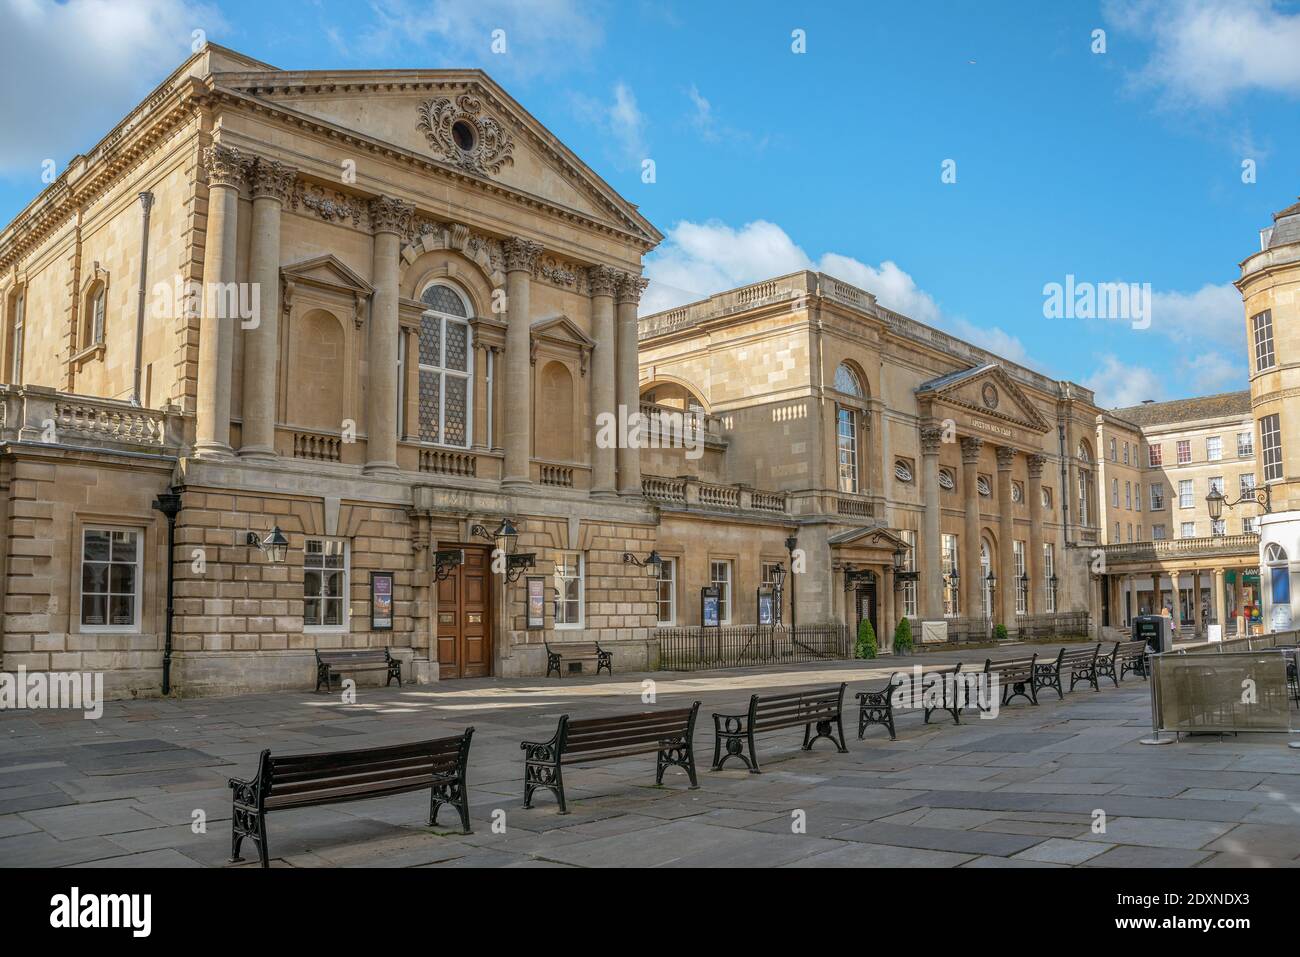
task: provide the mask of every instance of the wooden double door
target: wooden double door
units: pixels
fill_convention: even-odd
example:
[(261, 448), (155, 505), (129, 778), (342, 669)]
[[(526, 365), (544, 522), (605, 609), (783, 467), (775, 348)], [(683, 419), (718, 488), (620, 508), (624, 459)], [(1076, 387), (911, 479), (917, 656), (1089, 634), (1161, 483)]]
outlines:
[(437, 600), (436, 618), (438, 659), (441, 678), (476, 677), (489, 676), (492, 672), (493, 655), (492, 602), (493, 579), (489, 549), (476, 546), (464, 546), (454, 543), (440, 543), (438, 549), (464, 549), (465, 561), (441, 581), (435, 581)]

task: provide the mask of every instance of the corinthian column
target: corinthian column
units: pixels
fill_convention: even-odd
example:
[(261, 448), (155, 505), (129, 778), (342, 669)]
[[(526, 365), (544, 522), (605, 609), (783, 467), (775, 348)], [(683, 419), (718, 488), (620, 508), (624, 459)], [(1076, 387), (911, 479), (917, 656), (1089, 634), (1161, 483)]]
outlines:
[(1030, 579), (1027, 598), (1027, 610), (1029, 614), (1041, 614), (1045, 609), (1044, 588), (1043, 529), (1042, 476), (1047, 459), (1044, 455), (1036, 454), (1027, 457), (1029, 510), (1030, 524), (1026, 572)]
[(920, 615), (924, 619), (941, 619), (944, 613), (942, 583), (941, 527), (940, 523), (942, 490), (939, 485), (938, 476), (942, 429), (927, 427), (920, 430), (922, 458), (922, 495), (925, 506), (922, 521), (917, 568), (922, 582)]
[(1016, 597), (1019, 584), (1015, 581), (1013, 505), (1012, 498), (1012, 472), (1016, 455), (1016, 449), (1000, 446), (996, 449), (999, 517), (999, 546), (997, 560), (999, 585), (998, 590), (1001, 597), (1001, 622), (1014, 634)]
[(282, 207), (294, 182), (295, 171), (279, 162), (259, 158), (251, 167), (249, 177), (253, 199), (250, 256), (250, 279), (258, 295), (258, 314), (253, 325), (246, 329), (244, 339), (242, 411), (243, 425), (240, 456), (269, 459), (275, 456), (274, 433), (276, 414), (276, 377), (279, 341), (278, 322), (280, 311), (279, 277), (280, 257), (280, 220)]
[[(624, 273), (619, 279), (617, 301), (617, 393), (618, 405), (624, 408), (629, 422), (639, 421), (638, 329), (637, 310), (641, 294), (649, 281), (642, 277)], [(630, 442), (618, 449), (618, 487), (620, 495), (638, 498), (642, 496), (639, 445)]]
[(587, 270), (592, 306), (592, 336), (596, 343), (591, 360), (591, 377), (592, 425), (594, 431), (592, 493), (593, 497), (608, 498), (616, 495), (616, 444), (600, 440), (602, 430), (600, 426), (602, 415), (613, 415), (617, 421), (616, 398), (617, 365), (616, 360), (616, 337), (613, 298), (616, 286), (616, 273), (608, 267), (598, 265)]
[(236, 149), (215, 144), (203, 150), (202, 163), (207, 174), (209, 190), (205, 239), (202, 308), (200, 331), (196, 412), (196, 456), (225, 458), (231, 455), (230, 440), (231, 378), (233, 358), (233, 327), (236, 317), (223, 315), (231, 297), (222, 291), (235, 288), (236, 276), (239, 189), (244, 179), (246, 161)]
[(372, 304), (368, 333), (367, 459), (364, 470), (368, 473), (395, 473), (397, 469), (397, 435), (399, 304), (399, 284), (400, 242), (410, 225), (415, 206), (398, 199), (382, 196), (372, 200), (369, 209), (373, 232)]
[(532, 401), (530, 347), (530, 286), (533, 269), (542, 248), (539, 243), (515, 237), (504, 242), (507, 277), (507, 324), (504, 387), (505, 406), (502, 427), (505, 453), (503, 487), (527, 487), (531, 481), (530, 466), (532, 423)]
[(962, 605), (961, 616), (966, 617), (978, 617), (981, 613), (983, 578), (980, 560), (980, 507), (977, 482), (980, 453), (983, 445), (983, 439), (976, 437), (966, 437), (961, 439), (963, 505), (965, 512), (963, 540), (961, 546), (963, 566), (960, 570)]

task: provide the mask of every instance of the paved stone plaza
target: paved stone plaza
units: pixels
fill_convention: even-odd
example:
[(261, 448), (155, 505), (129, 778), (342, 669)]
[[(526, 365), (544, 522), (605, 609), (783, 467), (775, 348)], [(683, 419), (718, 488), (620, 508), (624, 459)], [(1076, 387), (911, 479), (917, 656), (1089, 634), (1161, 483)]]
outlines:
[[(1148, 688), (1132, 675), (1121, 688), (1079, 689), (1060, 703), (1050, 691), (1039, 708), (1014, 703), (993, 720), (969, 719), (958, 728), (936, 716), (927, 728), (915, 712), (904, 715), (893, 744), (880, 726), (858, 741), (852, 694), (919, 659), (897, 658), (871, 664), (851, 662), (688, 675), (616, 675), (612, 678), (474, 680), (402, 689), (362, 688), (354, 706), (311, 692), (108, 703), (100, 721), (58, 711), (0, 713), (0, 864), (7, 866), (225, 866), (230, 844), (228, 776), (250, 776), (260, 751), (297, 752), (394, 744), (476, 728), (469, 770), (474, 835), (455, 833), (454, 810), (443, 809), (444, 828), (426, 828), (427, 793), (270, 814), (272, 866), (996, 866), (1292, 866), (1300, 856), (1300, 757), (1281, 736), (1200, 737), (1156, 749), (1137, 743), (1150, 732)], [(565, 770), (571, 814), (559, 817), (549, 792), (540, 792), (533, 810), (523, 810), (521, 740), (549, 738), (561, 713), (587, 717), (641, 710), (642, 682), (653, 676), (661, 707), (703, 702), (695, 737), (702, 788), (690, 792), (684, 773), (670, 768), (662, 788), (653, 787), (653, 755)], [(839, 755), (822, 740), (813, 754), (799, 751), (799, 731), (775, 732), (758, 740), (765, 773), (755, 777), (737, 766), (712, 774), (712, 711), (741, 712), (753, 691), (773, 692), (848, 680), (845, 712), (850, 754)], [(924, 662), (983, 659), (984, 651), (928, 655)], [(792, 812), (806, 813), (806, 833), (792, 833)], [(492, 833), (495, 809), (505, 811), (506, 833)], [(1097, 808), (1107, 815), (1105, 834), (1090, 828)], [(206, 833), (193, 833), (194, 811), (206, 814)]]

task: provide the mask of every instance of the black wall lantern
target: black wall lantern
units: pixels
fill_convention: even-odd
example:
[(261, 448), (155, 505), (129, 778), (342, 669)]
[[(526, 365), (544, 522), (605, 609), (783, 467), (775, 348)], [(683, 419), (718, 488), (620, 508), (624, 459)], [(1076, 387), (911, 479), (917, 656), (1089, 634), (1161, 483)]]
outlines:
[(246, 536), (246, 546), (255, 547), (261, 550), (271, 564), (280, 564), (285, 562), (287, 555), (288, 541), (277, 524), (262, 540), (255, 532), (248, 532)]
[(1242, 494), (1236, 501), (1228, 501), (1219, 489), (1212, 487), (1206, 498), (1207, 506), (1210, 518), (1214, 521), (1219, 521), (1225, 507), (1230, 508), (1247, 501), (1252, 501), (1261, 506), (1265, 514), (1271, 514), (1271, 488), (1266, 485), (1258, 488), (1253, 488)]
[(623, 552), (622, 559), (625, 565), (630, 564), (645, 569), (647, 576), (656, 579), (661, 577), (662, 559), (656, 550), (652, 550), (644, 561), (639, 560), (633, 553)]
[(536, 567), (536, 553), (516, 554), (518, 531), (514, 523), (508, 518), (503, 518), (495, 530), (490, 534), (482, 524), (472, 525), (470, 535), (493, 543), (495, 550), (506, 558), (505, 576), (508, 582), (516, 582), (526, 570)]

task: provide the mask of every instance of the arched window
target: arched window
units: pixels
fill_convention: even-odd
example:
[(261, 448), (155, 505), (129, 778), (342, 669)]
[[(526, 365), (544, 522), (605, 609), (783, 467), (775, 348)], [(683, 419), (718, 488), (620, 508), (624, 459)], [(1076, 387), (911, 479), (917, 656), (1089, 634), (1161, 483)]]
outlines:
[(421, 441), (465, 448), (469, 446), (472, 433), (472, 334), (469, 324), (470, 311), (467, 302), (459, 292), (449, 285), (438, 283), (427, 287), (420, 298), (427, 308), (421, 318), (419, 336), (419, 374), (418, 378), (419, 436)]
[(841, 363), (837, 368), (834, 379), (834, 388), (842, 393), (860, 398), (865, 395), (861, 382), (857, 374), (846, 363)]
[(1284, 564), (1288, 562), (1288, 556), (1286, 550), (1276, 543), (1269, 543), (1266, 549), (1265, 559), (1268, 564)]

